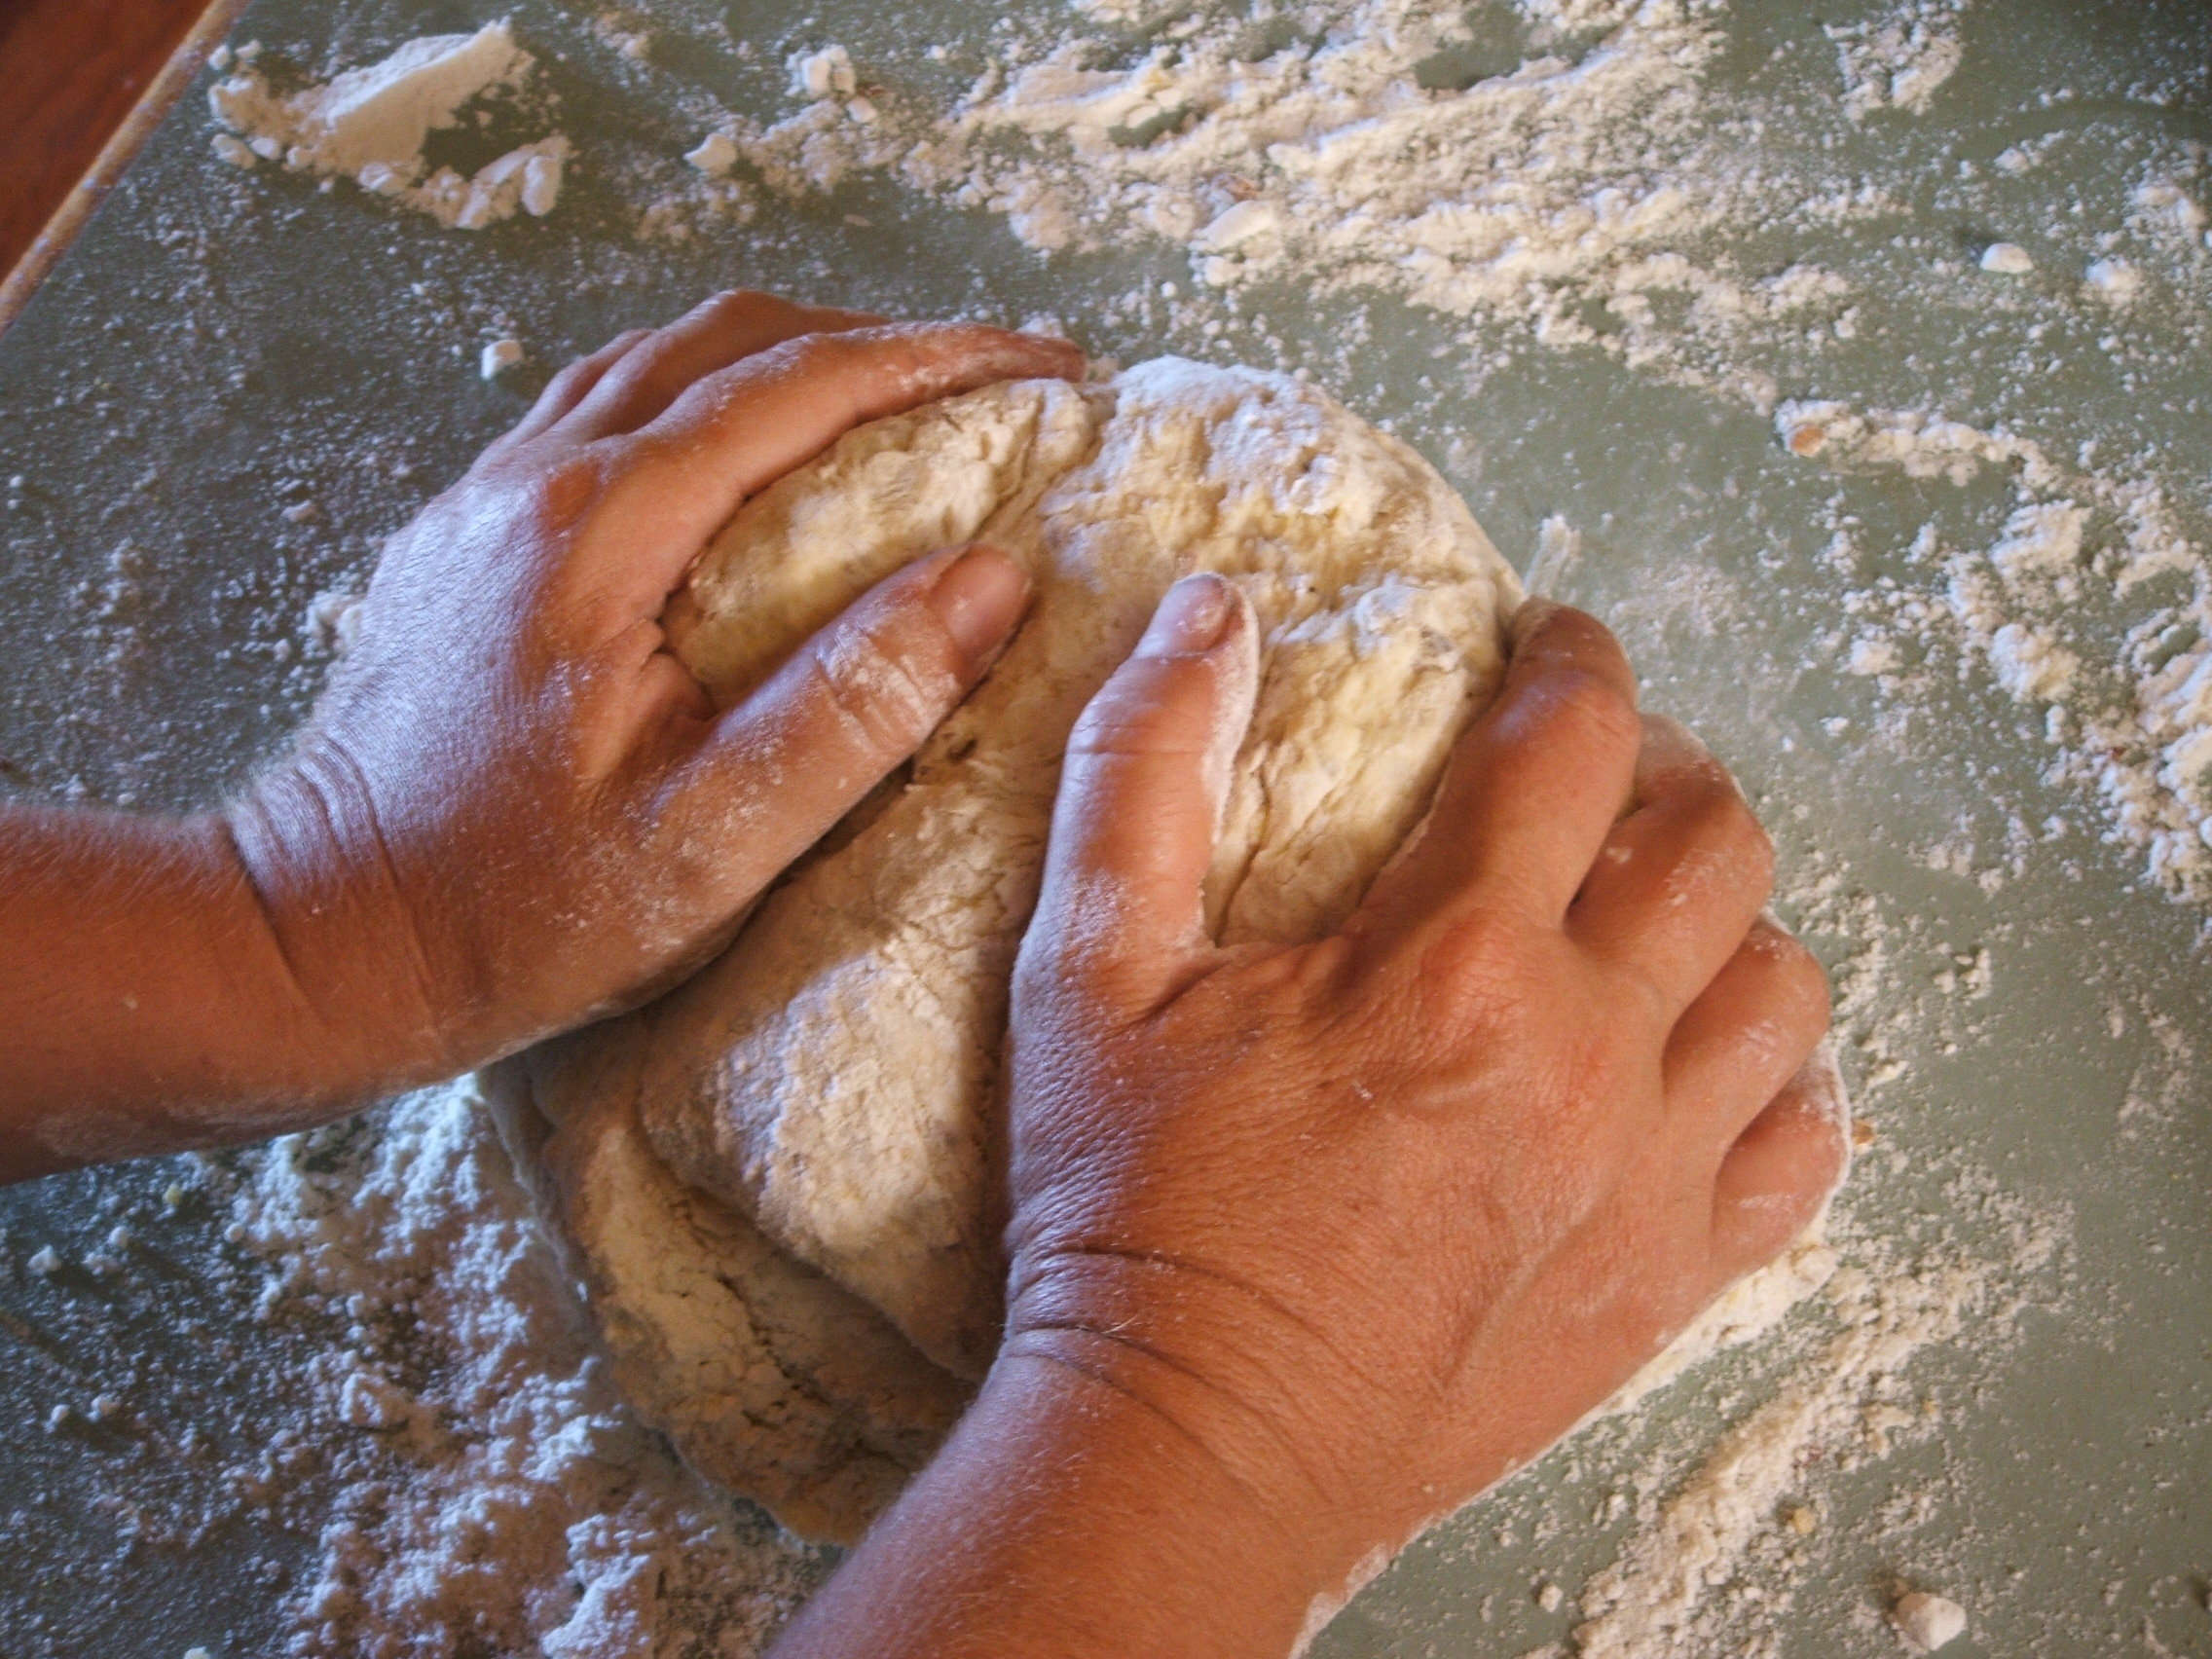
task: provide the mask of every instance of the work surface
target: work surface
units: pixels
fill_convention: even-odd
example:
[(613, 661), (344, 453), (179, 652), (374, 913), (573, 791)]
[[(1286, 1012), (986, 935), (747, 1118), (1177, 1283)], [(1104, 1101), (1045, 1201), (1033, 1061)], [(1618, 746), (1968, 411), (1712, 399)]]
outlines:
[[(358, 191), (217, 160), (204, 98), (189, 98), (0, 350), (0, 781), (24, 796), (159, 806), (208, 801), (284, 745), (330, 657), (313, 602), (362, 582), (379, 542), (520, 412), (551, 364), (722, 285), (751, 284), (903, 313), (1053, 319), (1099, 353), (1301, 366), (1428, 454), (1533, 584), (1594, 609), (1622, 633), (1655, 705), (1692, 719), (1742, 776), (1783, 848), (1780, 900), (1836, 976), (1847, 1068), (1871, 1137), (1832, 1226), (1842, 1269), (1779, 1329), (1584, 1436), (1430, 1535), (1337, 1620), (1319, 1654), (1878, 1654), (1899, 1650), (1884, 1614), (1903, 1588), (1940, 1590), (1971, 1616), (1951, 1654), (2212, 1653), (2212, 1093), (2194, 1064), (2212, 1030), (2201, 819), (2212, 435), (2204, 161), (2212, 26), (2193, 5), (1481, 5), (1415, 55), (1384, 28), (1419, 12), (1376, 0), (1252, 21), (1231, 54), (1182, 7), (729, 5), (684, 0), (603, 10), (521, 0), (510, 11), (538, 77), (493, 129), (512, 143), (559, 129), (577, 148), (559, 207), (472, 235)], [(664, 1456), (623, 1424), (569, 1326), (490, 1351), (452, 1298), (493, 1284), (517, 1327), (562, 1316), (513, 1285), (544, 1270), (462, 1102), (286, 1151), (138, 1166), (0, 1194), (0, 1643), (10, 1654), (535, 1651), (708, 1653), (746, 1651), (825, 1567), (737, 1506), (681, 1502)], [(1461, 184), (1439, 192), (1434, 159), (1348, 180), (1298, 133), (1229, 143), (1225, 79), (1118, 105), (1111, 135), (1066, 165), (1068, 117), (1024, 94), (921, 166), (909, 147), (984, 74), (1087, 35), (1086, 70), (1316, 58), (1481, 112), (1445, 146)], [(508, 13), (486, 3), (264, 4), (240, 28), (305, 78)], [(502, 1427), (498, 1499), (470, 1500), (471, 1400), (580, 1400)], [(873, 124), (837, 91), (809, 116), (786, 59), (844, 46)], [(461, 1136), (414, 1163), (432, 1192), (390, 1196), (396, 1133)], [(721, 124), (747, 153), (718, 188), (680, 158)], [(532, 1476), (580, 1436), (604, 1481)], [(530, 359), (496, 384), (477, 376), (482, 346), (511, 337)], [(727, 1581), (680, 1584), (653, 1550), (680, 1546)], [(1169, 150), (1223, 128), (1212, 161)], [(663, 1508), (623, 1510), (633, 1477)]]

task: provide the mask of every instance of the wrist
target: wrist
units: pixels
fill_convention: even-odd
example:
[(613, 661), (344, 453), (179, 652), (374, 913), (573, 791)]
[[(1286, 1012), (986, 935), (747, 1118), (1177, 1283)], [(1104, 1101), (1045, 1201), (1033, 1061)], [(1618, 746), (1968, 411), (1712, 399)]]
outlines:
[(265, 931), (302, 1010), (300, 1043), (314, 1048), (310, 1071), (332, 1080), (337, 1091), (364, 1099), (450, 1075), (468, 1063), (443, 1022), (432, 973), (382, 837), (367, 789), (339, 756), (311, 744), (256, 781), (248, 793), (224, 810), (219, 820)]
[[(1271, 1302), (1227, 1278), (1138, 1255), (1102, 1251), (1015, 1266), (1002, 1358), (1049, 1363), (1087, 1378), (1152, 1414), (1187, 1443), (1192, 1462), (1202, 1461), (1246, 1512), (1239, 1522), (1271, 1544), (1314, 1593), (1341, 1584), (1381, 1541), (1401, 1542), (1402, 1521), (1376, 1483), (1344, 1466), (1337, 1450), (1345, 1425), (1358, 1424), (1373, 1406), (1336, 1356)], [(1353, 1439), (1374, 1439), (1380, 1426), (1368, 1421)]]
[(892, 1659), (1044, 1659), (1073, 1652), (1142, 1653), (1160, 1659), (1282, 1659), (1342, 1601), (1347, 1573), (1316, 1565), (1335, 1553), (1307, 1536), (1312, 1516), (1257, 1493), (1153, 1400), (1129, 1392), (1104, 1369), (1028, 1347), (1004, 1351), (952, 1438), (776, 1648), (776, 1659), (813, 1659), (865, 1651)]

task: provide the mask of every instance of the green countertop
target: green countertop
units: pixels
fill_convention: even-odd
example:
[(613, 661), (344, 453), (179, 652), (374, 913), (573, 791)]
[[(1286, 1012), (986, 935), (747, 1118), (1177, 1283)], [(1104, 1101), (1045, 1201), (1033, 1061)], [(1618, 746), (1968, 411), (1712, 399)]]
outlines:
[[(1286, 280), (1251, 291), (1283, 350), (1434, 459), (1513, 561), (1616, 626), (1659, 705), (1693, 720), (1742, 775), (1783, 845), (1783, 903), (1839, 976), (1853, 1086), (1879, 1136), (1839, 1207), (1846, 1262), (1973, 1266), (1996, 1313), (1915, 1357), (1894, 1393), (1926, 1420), (1854, 1465), (1807, 1472), (1823, 1520), (1795, 1567), (1750, 1561), (1714, 1595), (1744, 1607), (1722, 1651), (1797, 1656), (1899, 1652), (1879, 1615), (1900, 1580), (1943, 1591), (1973, 1620), (1949, 1654), (2212, 1653), (2212, 1089), (2191, 1063), (2212, 1033), (2203, 908), (2159, 893), (2087, 784), (2055, 776), (2042, 710), (2010, 699), (1978, 656), (1899, 633), (1907, 662), (1891, 675), (1850, 671), (1850, 637), (1888, 594), (1945, 590), (1922, 526), (1949, 550), (1990, 547), (2016, 502), (2001, 465), (1963, 485), (1788, 452), (1759, 397), (1380, 294), (1307, 293)], [(1152, 238), (1041, 258), (991, 212), (926, 198), (877, 172), (673, 242), (634, 235), (639, 203), (671, 189), (715, 108), (785, 114), (784, 55), (836, 41), (902, 96), (947, 103), (992, 40), (990, 18), (942, 5), (667, 3), (606, 16), (651, 38), (640, 58), (552, 0), (261, 0), (240, 28), (317, 72), (511, 12), (581, 157), (558, 211), (472, 236), (211, 157), (205, 100), (188, 96), (0, 349), (0, 785), (26, 795), (159, 806), (208, 800), (282, 747), (320, 679), (300, 619), (315, 594), (357, 584), (379, 541), (517, 415), (547, 365), (729, 284), (775, 287), (904, 313), (1051, 314), (1100, 353), (1274, 359), (1222, 308), (1118, 305), (1138, 281), (1202, 293), (1186, 248)], [(1756, 330), (1724, 350), (1778, 396), (1930, 411), (2160, 482), (2181, 528), (2212, 546), (2212, 264), (2172, 255), (2149, 299), (2117, 324), (2078, 288), (2096, 232), (2120, 230), (2143, 180), (2204, 165), (2212, 23), (2196, 7), (2040, 3), (1870, 7), (1744, 1), (1703, 81), (1714, 122), (1756, 106), (1755, 150), (1871, 188), (1863, 210), (1707, 228), (1701, 252), (1752, 279), (1811, 262), (1849, 282), (1851, 339)], [(158, 1162), (0, 1193), (0, 1646), (22, 1655), (276, 1652), (287, 1595), (313, 1567), (313, 1517), (226, 1505), (211, 1471), (263, 1442), (309, 1386), (266, 1346), (255, 1274), (201, 1182), (172, 1215), (158, 1198), (181, 1166)], [(1809, 1309), (1783, 1340), (1724, 1358), (1626, 1423), (1605, 1424), (1428, 1537), (1337, 1621), (1320, 1655), (1517, 1654), (1568, 1637), (1576, 1593), (1637, 1525), (1604, 1504), (1634, 1469), (1660, 1499), (1715, 1440), (1819, 1354), (1823, 1314)], [(1966, 58), (1923, 113), (1846, 114), (1832, 26), (1886, 17), (1957, 25)], [(138, 1235), (131, 1272), (41, 1277), (25, 1264), (47, 1242), (79, 1261), (123, 1218)], [(167, 1438), (45, 1419), (115, 1380)], [(2143, 606), (2087, 578), (2075, 638), (2115, 644)], [(1972, 269), (1979, 246), (2002, 236), (2033, 246), (2039, 272), (2007, 289)], [(498, 385), (475, 374), (479, 347), (513, 334), (534, 366)], [(1072, 12), (1020, 0), (1022, 24), (1067, 26)], [(1997, 158), (2041, 144), (2039, 163), (2015, 173)], [(188, 1423), (215, 1455), (175, 1452)]]

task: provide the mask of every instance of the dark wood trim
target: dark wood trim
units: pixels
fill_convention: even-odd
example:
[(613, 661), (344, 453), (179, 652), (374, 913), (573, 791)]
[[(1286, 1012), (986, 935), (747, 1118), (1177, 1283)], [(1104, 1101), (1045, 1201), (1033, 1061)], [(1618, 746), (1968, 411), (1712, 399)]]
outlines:
[(188, 92), (213, 51), (226, 39), (250, 0), (211, 0), (87, 168), (0, 284), (0, 334), (4, 334), (87, 224), (92, 215), (142, 149), (153, 132)]

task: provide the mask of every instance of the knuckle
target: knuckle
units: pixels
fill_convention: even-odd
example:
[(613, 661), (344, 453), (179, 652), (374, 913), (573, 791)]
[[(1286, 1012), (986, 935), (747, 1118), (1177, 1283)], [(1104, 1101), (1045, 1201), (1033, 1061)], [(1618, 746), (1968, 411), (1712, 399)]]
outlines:
[(1562, 669), (1549, 678), (1547, 711), (1554, 720), (1575, 732), (1575, 739), (1613, 752), (1633, 752), (1641, 745), (1641, 720), (1632, 701), (1605, 678), (1581, 667)]
[(1190, 748), (1189, 736), (1177, 715), (1195, 702), (1201, 679), (1210, 684), (1211, 672), (1204, 663), (1165, 659), (1133, 659), (1115, 673), (1085, 708), (1070, 735), (1069, 750), (1076, 754), (1152, 753)]
[(738, 320), (758, 302), (759, 297), (742, 289), (726, 289), (711, 295), (686, 314), (658, 332), (664, 337), (726, 327)]
[(1025, 938), (1017, 955), (1010, 985), (1010, 1001), (1016, 1022), (1057, 1011), (1065, 1003), (1070, 991), (1070, 964), (1060, 939), (1033, 927)]
[(515, 486), (521, 498), (520, 505), (526, 521), (545, 530), (568, 530), (597, 501), (605, 482), (601, 459), (586, 449), (564, 455), (524, 474)]
[(1691, 841), (1717, 854), (1729, 868), (1764, 882), (1771, 880), (1775, 858), (1771, 837), (1726, 774), (1716, 769), (1700, 774), (1683, 808)]
[(652, 337), (652, 331), (644, 329), (631, 329), (618, 334), (598, 351), (569, 366), (563, 375), (580, 379), (593, 370), (615, 363), (631, 350)]
[(1447, 1029), (1511, 1034), (1542, 1025), (1546, 1017), (1534, 988), (1548, 981), (1539, 965), (1530, 961), (1525, 925), (1517, 918), (1482, 908), (1460, 915), (1418, 951), (1414, 978), (1419, 1000), (1430, 1005)]
[(762, 290), (741, 287), (724, 290), (715, 295), (710, 303), (717, 311), (727, 313), (796, 309), (790, 301)]
[(1131, 976), (1125, 936), (1118, 929), (1097, 922), (1124, 912), (1123, 896), (1110, 876), (1095, 874), (1077, 879), (1075, 890), (1040, 907), (1017, 953), (1010, 989), (1014, 1007), (1020, 1013), (1070, 1025), (1086, 1025), (1100, 1012), (1131, 1001), (1125, 982)]
[(910, 752), (932, 729), (950, 702), (958, 682), (933, 654), (874, 619), (863, 619), (835, 631), (813, 652), (815, 672), (829, 704), (842, 725), (874, 755), (901, 756)]
[(540, 403), (567, 401), (580, 382), (593, 372), (597, 360), (593, 357), (583, 357), (569, 363), (551, 377), (540, 396)]
[(640, 343), (611, 366), (599, 383), (598, 390), (601, 397), (617, 404), (625, 404), (650, 381), (671, 346), (666, 334), (656, 334)]
[(1826, 975), (1812, 952), (1796, 940), (1783, 935), (1768, 960), (1777, 997), (1783, 1002), (1795, 1022), (1816, 1038), (1826, 1031), (1832, 1019), (1832, 1001)]
[(1796, 1225), (1790, 1229), (1792, 1235), (1801, 1231), (1825, 1199), (1836, 1191), (1848, 1168), (1850, 1156), (1848, 1124), (1817, 1110), (1808, 1114), (1815, 1119), (1812, 1145), (1805, 1165), (1805, 1181), (1799, 1190), (1800, 1207)]
[(859, 349), (849, 337), (831, 333), (811, 332), (794, 336), (772, 349), (794, 370), (803, 374), (822, 372), (848, 362), (859, 354)]
[(799, 309), (790, 301), (758, 290), (742, 288), (722, 291), (701, 307), (700, 319), (708, 328), (719, 330), (737, 329), (769, 317), (795, 313)]
[(1757, 1254), (1763, 1262), (1778, 1255), (1804, 1231), (1833, 1188), (1844, 1164), (1844, 1137), (1838, 1129), (1807, 1119), (1801, 1146), (1794, 1149), (1779, 1180), (1768, 1190), (1738, 1199), (1739, 1208), (1755, 1233)]

